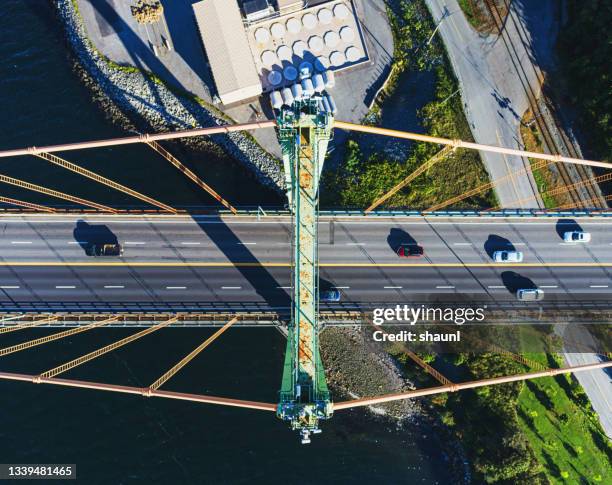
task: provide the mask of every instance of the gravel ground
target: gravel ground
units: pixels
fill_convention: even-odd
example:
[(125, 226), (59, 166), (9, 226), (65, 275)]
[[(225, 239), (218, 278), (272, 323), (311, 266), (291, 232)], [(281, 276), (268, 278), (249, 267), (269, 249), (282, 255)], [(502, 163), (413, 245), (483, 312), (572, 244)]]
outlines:
[[(67, 38), (77, 59), (79, 70), (86, 84), (93, 90), (95, 100), (101, 104), (112, 118), (130, 131), (147, 132), (159, 132), (227, 124), (227, 121), (193, 100), (174, 93), (142, 72), (135, 69), (124, 69), (112, 65), (94, 49), (88, 38), (80, 16), (72, 0), (55, 0), (58, 14), (64, 25)], [(245, 166), (254, 172), (259, 182), (268, 187), (275, 189), (280, 193), (284, 193), (284, 179), (280, 162), (255, 143), (251, 137), (242, 133), (210, 136), (211, 141)], [(194, 148), (210, 147), (210, 143), (192, 139), (188, 144)]]
[[(358, 398), (414, 389), (410, 382), (404, 379), (394, 362), (385, 351), (366, 338), (363, 333), (356, 329), (343, 327), (330, 327), (321, 333), (320, 341), (322, 357), (325, 364), (329, 384), (334, 388), (341, 391), (344, 395), (353, 398)], [(401, 420), (418, 414), (421, 410), (418, 404), (411, 400), (402, 400), (369, 408), (373, 412)]]

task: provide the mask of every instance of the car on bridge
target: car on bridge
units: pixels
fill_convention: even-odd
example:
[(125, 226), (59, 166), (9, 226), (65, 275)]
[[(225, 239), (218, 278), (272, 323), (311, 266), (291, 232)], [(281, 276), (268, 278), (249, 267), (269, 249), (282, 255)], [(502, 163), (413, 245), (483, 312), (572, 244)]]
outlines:
[(591, 241), (591, 234), (580, 230), (573, 231), (564, 232), (563, 239), (566, 242), (579, 242), (586, 243)]
[(123, 256), (123, 247), (117, 243), (111, 244), (93, 244), (89, 247), (89, 251), (88, 251), (91, 256)]
[(404, 258), (418, 258), (424, 256), (424, 251), (423, 247), (417, 244), (400, 244), (396, 252), (399, 257)]
[(518, 263), (522, 262), (524, 258), (523, 253), (519, 251), (507, 250), (502, 250), (500, 251), (495, 251), (493, 254), (493, 261), (501, 263)]
[(337, 289), (329, 289), (331, 290), (326, 290), (321, 292), (320, 295), (320, 302), (327, 303), (340, 302), (341, 298), (341, 294), (339, 290)]
[(526, 301), (524, 302), (533, 301), (541, 301), (544, 297), (544, 291), (539, 288), (530, 288), (526, 289), (520, 289), (516, 291), (516, 296), (519, 301)]

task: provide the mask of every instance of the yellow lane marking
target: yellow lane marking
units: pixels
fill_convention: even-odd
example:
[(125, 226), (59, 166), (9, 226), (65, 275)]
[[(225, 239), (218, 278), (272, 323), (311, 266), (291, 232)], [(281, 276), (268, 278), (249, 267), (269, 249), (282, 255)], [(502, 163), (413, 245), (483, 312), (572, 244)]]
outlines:
[[(0, 267), (292, 267), (291, 263), (285, 262), (196, 262), (96, 262), (19, 262), (1, 261)], [(357, 268), (380, 267), (499, 267), (603, 267), (612, 267), (612, 262), (591, 262), (525, 263), (399, 263), (369, 263), (347, 262), (345, 263), (320, 263), (319, 267), (353, 267)]]

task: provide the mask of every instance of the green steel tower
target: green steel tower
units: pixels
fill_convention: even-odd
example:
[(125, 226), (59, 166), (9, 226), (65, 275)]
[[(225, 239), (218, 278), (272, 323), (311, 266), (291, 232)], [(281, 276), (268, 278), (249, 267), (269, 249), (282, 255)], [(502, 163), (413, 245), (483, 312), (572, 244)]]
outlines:
[(320, 356), (318, 341), (319, 331), (318, 310), (319, 302), (318, 279), (318, 218), (319, 182), (325, 156), (332, 131), (333, 117), (331, 113), (324, 110), (319, 97), (294, 102), (291, 107), (284, 107), (278, 116), (279, 136), (282, 149), (288, 197), (292, 215), (293, 240), (292, 244), (293, 262), (292, 266), (293, 296), (291, 320), (289, 324), (282, 383), (277, 415), (301, 433), (303, 443), (308, 443), (310, 434), (320, 432), (318, 421), (332, 416), (332, 404)]

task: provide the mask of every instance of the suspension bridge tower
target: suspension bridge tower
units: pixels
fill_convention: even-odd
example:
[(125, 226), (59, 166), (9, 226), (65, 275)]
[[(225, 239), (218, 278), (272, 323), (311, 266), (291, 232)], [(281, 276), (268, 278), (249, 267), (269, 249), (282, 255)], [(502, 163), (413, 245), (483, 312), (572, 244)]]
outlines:
[(320, 176), (332, 131), (333, 117), (331, 110), (325, 110), (321, 96), (295, 101), (290, 107), (282, 107), (277, 118), (285, 172), (287, 193), (292, 216), (292, 269), (293, 295), (291, 319), (289, 323), (287, 345), (277, 415), (290, 423), (292, 428), (300, 432), (303, 443), (308, 443), (310, 434), (320, 432), (319, 421), (332, 416), (332, 404), (319, 351), (318, 339), (319, 335), (318, 312), (319, 308), (318, 236), (317, 232)]

